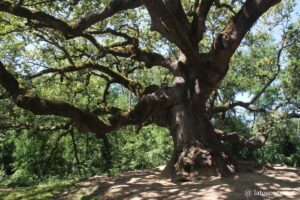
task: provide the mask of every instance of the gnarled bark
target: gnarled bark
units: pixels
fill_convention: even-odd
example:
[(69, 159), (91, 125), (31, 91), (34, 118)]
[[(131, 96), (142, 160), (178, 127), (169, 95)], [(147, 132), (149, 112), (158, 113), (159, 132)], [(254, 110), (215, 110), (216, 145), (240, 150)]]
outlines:
[(212, 134), (214, 130), (204, 113), (197, 112), (197, 111), (193, 106), (188, 103), (184, 103), (175, 106), (171, 109), (169, 125), (174, 144), (174, 151), (173, 156), (164, 171), (164, 175), (170, 177), (180, 180), (187, 180), (202, 176), (221, 175), (225, 176), (236, 172), (236, 168), (234, 162), (231, 157), (229, 152), (225, 149), (218, 138)]

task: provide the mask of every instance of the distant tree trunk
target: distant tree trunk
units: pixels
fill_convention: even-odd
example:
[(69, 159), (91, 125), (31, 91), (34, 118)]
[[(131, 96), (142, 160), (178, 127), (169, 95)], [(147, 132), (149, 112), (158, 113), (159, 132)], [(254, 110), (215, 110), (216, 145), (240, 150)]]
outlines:
[(78, 155), (77, 145), (75, 140), (73, 128), (70, 132), (72, 140), (74, 155), (76, 162), (79, 175), (83, 175), (81, 174), (80, 163)]
[(104, 162), (104, 171), (107, 172), (112, 168), (112, 164), (110, 148), (110, 144), (108, 139), (106, 135), (103, 139), (102, 153)]

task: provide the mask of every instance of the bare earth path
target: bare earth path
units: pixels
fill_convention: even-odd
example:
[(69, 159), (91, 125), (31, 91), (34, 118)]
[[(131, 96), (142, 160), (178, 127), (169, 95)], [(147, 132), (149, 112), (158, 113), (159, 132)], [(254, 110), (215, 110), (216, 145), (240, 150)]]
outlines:
[(273, 170), (266, 170), (262, 173), (254, 172), (236, 174), (236, 176), (223, 178), (216, 177), (203, 179), (196, 182), (190, 182), (174, 183), (167, 179), (160, 178), (160, 169), (135, 171), (126, 173), (114, 178), (109, 178), (105, 176), (96, 176), (77, 183), (74, 187), (68, 189), (58, 195), (56, 199), (100, 199), (107, 200), (112, 199), (123, 200), (130, 199), (134, 200), (145, 199), (179, 200), (183, 199), (208, 200), (221, 200), (226, 199), (230, 200), (249, 199), (276, 199), (280, 200), (289, 199), (300, 199), (300, 169), (276, 165)]

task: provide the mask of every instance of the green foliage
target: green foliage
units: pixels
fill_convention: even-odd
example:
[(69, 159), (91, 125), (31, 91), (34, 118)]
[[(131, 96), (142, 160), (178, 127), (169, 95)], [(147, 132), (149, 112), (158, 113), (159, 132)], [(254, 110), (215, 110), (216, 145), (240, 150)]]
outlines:
[[(103, 154), (103, 142), (97, 139), (91, 134), (76, 132), (74, 133), (78, 156), (80, 163), (76, 163), (74, 155), (74, 149), (71, 136), (66, 134), (59, 142), (57, 147), (55, 145), (57, 134), (51, 134), (26, 130), (17, 137), (13, 138), (14, 144), (13, 152), (10, 152), (10, 156), (14, 159), (11, 162), (3, 160), (1, 171), (1, 178), (0, 185), (7, 185), (12, 187), (19, 186), (26, 186), (38, 183), (43, 180), (56, 178), (78, 177), (87, 177), (103, 173), (115, 174), (121, 172), (135, 169), (150, 168), (166, 164), (172, 152), (172, 145), (171, 138), (168, 131), (154, 126), (147, 126), (141, 130), (138, 135), (134, 127), (129, 127), (118, 132), (109, 135), (109, 141), (110, 145), (109, 150), (112, 164), (107, 172), (105, 164), (106, 160)], [(3, 167), (8, 165), (12, 167), (12, 175), (8, 178)]]
[(129, 127), (123, 130), (118, 133), (110, 135), (109, 139), (110, 139), (112, 147), (113, 167), (111, 170), (112, 173), (131, 170), (135, 169), (152, 168), (161, 165), (165, 165), (169, 159), (171, 155), (172, 151), (172, 140), (167, 130), (163, 129), (153, 126), (147, 126), (142, 129), (137, 136), (133, 127)]
[[(247, 122), (244, 121), (246, 120), (239, 117), (228, 117), (223, 120), (218, 120), (216, 126), (218, 128), (228, 133), (237, 133), (242, 137), (247, 138), (251, 137), (252, 134), (250, 129), (247, 125)], [(234, 144), (227, 142), (223, 142), (236, 158), (238, 160), (250, 160), (254, 158), (252, 152), (246, 148), (245, 148), (240, 145)]]
[(261, 149), (257, 150), (254, 154), (255, 158), (261, 163), (284, 163), (291, 166), (297, 167), (300, 163), (300, 140), (299, 129), (300, 123), (296, 120), (288, 120), (282, 117), (282, 115), (279, 111), (279, 113), (274, 113), (270, 116), (264, 118), (257, 122), (255, 129), (260, 129), (261, 132), (262, 127), (266, 130), (266, 126), (271, 132), (270, 137), (266, 143)]
[(239, 133), (242, 137), (247, 138), (252, 138), (259, 137), (263, 133), (270, 132), (269, 137), (266, 143), (262, 148), (252, 151), (246, 149), (239, 145), (229, 143), (225, 143), (226, 145), (231, 151), (235, 157), (239, 160), (249, 160), (256, 161), (263, 164), (270, 163), (283, 163), (290, 166), (299, 167), (300, 165), (300, 124), (299, 120), (291, 120), (286, 118), (282, 112), (274, 112), (269, 115), (260, 116), (251, 127), (247, 126), (248, 122), (244, 122), (246, 121), (240, 117), (229, 117), (224, 120), (218, 120), (216, 126), (218, 128), (224, 130), (229, 133)]

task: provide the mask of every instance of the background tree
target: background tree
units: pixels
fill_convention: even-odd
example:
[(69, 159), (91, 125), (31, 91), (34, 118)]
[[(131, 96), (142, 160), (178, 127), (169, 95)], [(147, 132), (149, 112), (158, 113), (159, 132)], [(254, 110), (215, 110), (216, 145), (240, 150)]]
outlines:
[[(130, 0), (100, 1), (27, 1), (18, 2), (4, 1), (0, 2), (2, 34), (1, 43), (0, 83), (4, 89), (2, 97), (10, 104), (9, 95), (18, 107), (31, 111), (37, 117), (30, 116), (32, 121), (21, 119), (12, 113), (24, 112), (14, 107), (12, 111), (4, 113), (21, 123), (6, 124), (5, 129), (31, 127), (40, 131), (61, 131), (61, 135), (70, 134), (76, 164), (81, 165), (77, 154), (76, 139), (72, 131), (75, 125), (80, 132), (92, 132), (99, 138), (104, 138), (103, 155), (110, 151), (106, 134), (129, 125), (135, 125), (137, 130), (146, 125), (153, 124), (169, 129), (173, 139), (174, 149), (172, 157), (165, 170), (165, 174), (182, 178), (204, 175), (219, 174), (225, 175), (237, 172), (237, 163), (221, 141), (225, 140), (252, 149), (262, 147), (272, 129), (256, 130), (263, 134), (257, 139), (246, 139), (237, 134), (227, 134), (223, 131), (214, 128), (210, 120), (216, 121), (216, 126), (222, 127), (222, 119), (240, 107), (255, 113), (266, 113), (278, 109), (288, 117), (299, 118), (298, 91), (291, 91), (299, 86), (299, 79), (293, 73), (299, 61), (293, 54), (299, 50), (299, 46), (297, 25), (291, 25), (287, 21), (280, 47), (270, 45), (268, 51), (260, 47), (269, 45), (272, 41), (265, 32), (256, 30), (255, 34), (248, 33), (251, 28), (263, 14), (280, 1), (269, 0), (225, 1), (206, 0), (189, 2), (176, 0), (170, 1), (153, 0), (135, 1)], [(287, 8), (276, 7), (274, 13), (279, 13), (280, 19), (273, 23), (279, 23), (283, 19), (289, 19), (285, 12), (292, 9), (293, 2), (286, 2)], [(282, 74), (281, 57), (285, 49), (290, 49), (288, 55), (292, 55), (293, 59)], [(251, 97), (248, 102), (236, 101), (235, 94), (249, 92)], [(239, 76), (246, 75), (254, 70), (253, 78)], [(244, 46), (243, 52), (237, 51), (240, 45)], [(48, 126), (39, 126), (45, 121)], [(60, 141), (59, 135), (53, 142)], [(226, 75), (230, 77), (221, 83)], [(281, 100), (274, 103), (274, 98)], [(285, 77), (293, 77), (292, 81)], [(280, 80), (280, 84), (276, 84), (276, 80)], [(257, 118), (264, 118), (258, 114)]]

